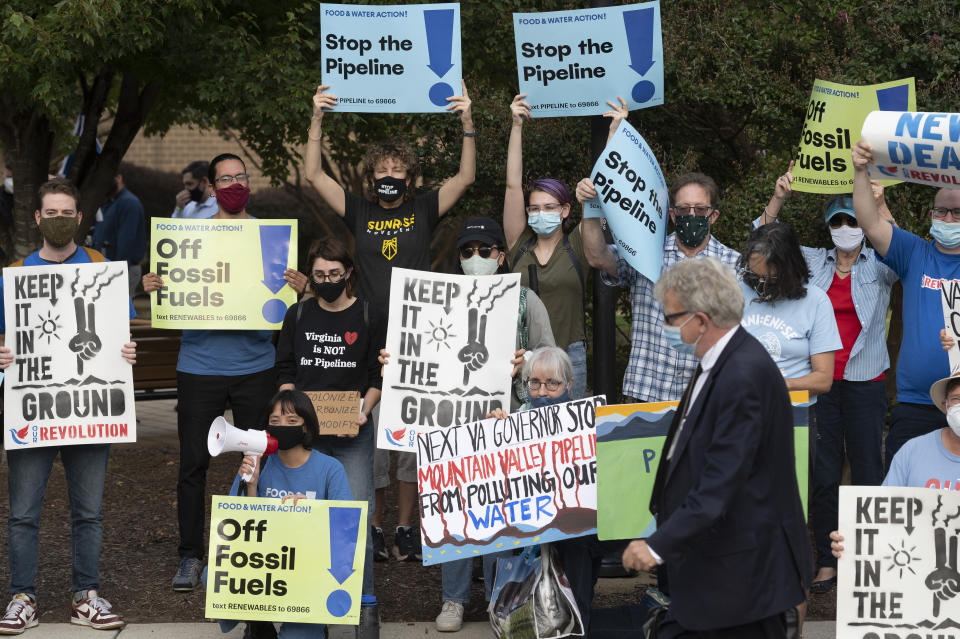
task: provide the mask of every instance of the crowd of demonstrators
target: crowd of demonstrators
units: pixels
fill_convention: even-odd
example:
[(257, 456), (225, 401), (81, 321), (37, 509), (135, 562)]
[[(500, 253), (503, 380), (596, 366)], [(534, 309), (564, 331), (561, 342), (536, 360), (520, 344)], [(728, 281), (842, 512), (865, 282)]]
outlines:
[(113, 191), (102, 209), (102, 220), (97, 220), (93, 236), (93, 247), (104, 254), (111, 261), (126, 261), (128, 265), (128, 277), (129, 293), (132, 298), (140, 282), (142, 273), (141, 263), (146, 253), (146, 222), (143, 206), (139, 198), (126, 188), (122, 173), (117, 173), (114, 178), (114, 186)]

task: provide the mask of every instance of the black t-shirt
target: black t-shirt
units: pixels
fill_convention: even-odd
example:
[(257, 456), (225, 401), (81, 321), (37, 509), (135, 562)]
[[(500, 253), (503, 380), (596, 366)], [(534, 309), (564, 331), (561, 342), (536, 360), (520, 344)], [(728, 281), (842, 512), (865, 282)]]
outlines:
[(345, 202), (345, 221), (355, 236), (355, 258), (359, 287), (359, 294), (389, 313), (389, 295), (392, 269), (396, 267), (430, 271), (430, 242), (432, 233), (439, 222), (438, 189), (411, 198), (395, 209), (387, 209), (347, 192)]
[(363, 396), (370, 387), (381, 388), (380, 365), (378, 361), (379, 350), (385, 346), (386, 326), (386, 315), (373, 304), (367, 304), (367, 322), (364, 321), (364, 301), (358, 298), (351, 306), (341, 311), (333, 312), (321, 308), (315, 299), (307, 299), (290, 307), (284, 318), (277, 346), (277, 363), (278, 384), (293, 383), (298, 390), (309, 391), (341, 390), (346, 391), (357, 390)]

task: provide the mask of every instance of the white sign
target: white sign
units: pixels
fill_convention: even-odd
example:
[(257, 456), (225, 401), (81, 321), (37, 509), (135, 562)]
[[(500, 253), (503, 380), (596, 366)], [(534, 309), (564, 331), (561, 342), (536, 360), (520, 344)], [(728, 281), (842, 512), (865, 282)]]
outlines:
[(941, 297), (945, 328), (948, 336), (954, 338), (954, 345), (948, 352), (950, 371), (952, 375), (960, 369), (960, 302), (960, 280), (950, 280), (942, 279), (941, 284)]
[(871, 179), (899, 179), (931, 186), (957, 188), (960, 184), (960, 113), (934, 113), (899, 111), (874, 111), (867, 116), (862, 129), (862, 138), (870, 144), (874, 153), (874, 162), (867, 167)]
[(7, 450), (32, 447), (136, 441), (136, 431), (132, 368), (121, 356), (121, 346), (129, 341), (129, 299), (126, 261), (94, 263), (28, 266), (3, 269), (3, 282), (7, 345), (16, 357), (7, 372), (4, 406), (4, 445)]
[(392, 272), (390, 300), (391, 310), (386, 342), (391, 361), (384, 369), (377, 447), (395, 450), (416, 451), (416, 429), (444, 427), (478, 421), (495, 408), (510, 409), (512, 359), (515, 349), (519, 301), (520, 275), (463, 276), (395, 268)]

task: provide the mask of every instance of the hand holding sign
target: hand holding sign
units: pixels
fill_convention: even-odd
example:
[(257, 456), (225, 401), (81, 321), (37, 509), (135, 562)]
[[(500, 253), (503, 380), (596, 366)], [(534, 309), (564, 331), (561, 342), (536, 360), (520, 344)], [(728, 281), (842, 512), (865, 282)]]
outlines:
[(608, 142), (620, 125), (622, 121), (626, 120), (629, 114), (629, 109), (627, 104), (622, 97), (618, 96), (619, 105), (615, 104), (607, 99), (606, 104), (612, 108), (603, 113), (601, 117), (607, 117), (611, 118), (611, 123), (609, 129)]
[(448, 112), (459, 113), (463, 125), (466, 131), (469, 126), (472, 130), (472, 103), (469, 97), (465, 82), (461, 79), (462, 95), (449, 97), (445, 99), (449, 103), (446, 109)]
[(329, 88), (329, 85), (324, 84), (317, 87), (317, 90), (312, 99), (313, 107), (313, 119), (321, 121), (326, 110), (333, 110), (337, 102), (337, 97), (324, 91)]
[(517, 126), (521, 126), (524, 120), (530, 118), (530, 105), (523, 99), (526, 98), (526, 94), (519, 94), (514, 97), (510, 107), (513, 125)]
[(873, 149), (870, 144), (861, 139), (852, 149), (852, 160), (855, 173), (862, 173), (867, 171), (867, 165), (873, 163), (874, 159)]

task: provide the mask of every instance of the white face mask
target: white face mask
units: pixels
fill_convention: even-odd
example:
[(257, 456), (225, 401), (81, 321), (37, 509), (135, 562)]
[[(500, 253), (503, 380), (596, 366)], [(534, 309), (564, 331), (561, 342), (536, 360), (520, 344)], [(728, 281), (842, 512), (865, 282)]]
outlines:
[(8, 177), (4, 179), (3, 185), (3, 189), (9, 194), (13, 194), (13, 177)]
[(864, 234), (861, 228), (853, 228), (843, 225), (838, 228), (831, 228), (830, 232), (832, 240), (837, 249), (845, 251), (851, 251), (860, 246), (863, 240)]
[(499, 258), (482, 258), (479, 254), (475, 254), (467, 259), (461, 259), (461, 264), (464, 274), (473, 276), (490, 275), (495, 274), (499, 266)]
[(960, 404), (948, 407), (946, 415), (948, 424), (954, 434), (960, 437)]

